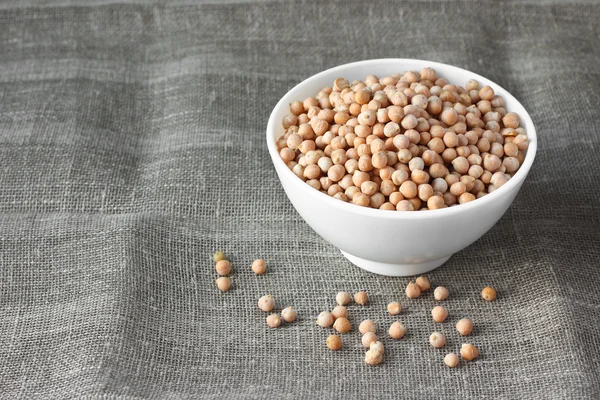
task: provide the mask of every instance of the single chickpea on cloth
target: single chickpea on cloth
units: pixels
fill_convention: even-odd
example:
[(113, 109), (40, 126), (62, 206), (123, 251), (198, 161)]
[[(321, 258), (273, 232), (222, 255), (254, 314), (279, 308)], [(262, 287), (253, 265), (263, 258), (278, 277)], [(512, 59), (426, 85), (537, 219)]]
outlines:
[[(424, 68), (420, 73), (411, 71), (382, 78), (370, 75), (363, 81), (339, 78), (312, 97), (290, 103), (290, 113), (281, 120), (285, 133), (276, 141), (280, 156), (293, 173), (313, 188), (339, 200), (361, 206), (386, 210), (409, 211), (438, 209), (470, 202), (489, 194), (503, 185), (516, 173), (524, 160), (529, 140), (517, 114), (506, 110), (504, 100), (489, 86), (481, 87), (477, 81), (469, 80), (464, 87), (450, 83), (431, 68)], [(428, 280), (421, 290), (429, 290)]]

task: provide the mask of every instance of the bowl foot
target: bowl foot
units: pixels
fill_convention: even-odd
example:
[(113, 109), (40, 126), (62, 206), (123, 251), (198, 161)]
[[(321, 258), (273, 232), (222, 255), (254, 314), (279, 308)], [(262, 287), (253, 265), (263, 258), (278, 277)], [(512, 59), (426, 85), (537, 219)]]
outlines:
[(411, 276), (426, 273), (444, 264), (452, 255), (438, 259), (422, 263), (404, 264), (391, 264), (378, 262), (357, 257), (348, 253), (341, 251), (342, 254), (353, 264), (367, 271), (381, 275), (390, 276)]

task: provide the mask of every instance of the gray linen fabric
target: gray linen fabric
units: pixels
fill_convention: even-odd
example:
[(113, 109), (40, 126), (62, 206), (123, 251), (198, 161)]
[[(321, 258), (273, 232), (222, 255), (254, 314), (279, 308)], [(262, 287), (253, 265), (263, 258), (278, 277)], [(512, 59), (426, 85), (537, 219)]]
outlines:
[[(599, 135), (600, 73), (600, 5), (587, 2), (549, 5), (544, 2), (369, 2), (352, 0), (244, 3), (232, 4), (109, 4), (77, 2), (4, 4), (0, 12), (0, 398), (346, 398), (600, 398), (600, 267)], [(509, 211), (490, 232), (430, 275), (431, 281), (449, 287), (449, 322), (434, 326), (430, 318), (433, 297), (407, 301), (402, 292), (409, 279), (374, 276), (353, 266), (306, 225), (288, 202), (272, 168), (263, 138), (268, 116), (278, 99), (294, 84), (323, 69), (347, 62), (380, 57), (422, 58), (453, 64), (487, 76), (512, 92), (529, 110), (538, 128), (540, 150), (529, 178)], [(387, 302), (401, 298), (404, 310), (399, 318), (410, 328), (406, 338), (396, 343), (383, 336), (387, 351), (382, 366), (365, 367), (357, 331), (344, 337), (344, 349), (334, 354), (325, 348), (328, 332), (314, 325), (316, 314), (333, 306), (337, 290), (368, 290), (370, 305), (350, 308), (354, 326), (367, 316), (376, 320), (382, 333), (394, 319), (385, 312)], [(300, 320), (276, 330), (268, 329), (255, 300), (272, 292), (279, 307), (295, 305)], [(222, 248), (234, 262), (233, 290), (225, 294), (216, 292), (211, 254)], [(451, 370), (442, 365), (443, 354), (458, 350), (462, 342), (473, 342), (482, 350), (480, 359)], [(473, 337), (460, 339), (452, 326), (462, 316), (472, 317), (476, 326)], [(442, 350), (431, 349), (426, 339), (434, 329), (446, 332), (449, 344)], [(270, 272), (258, 278), (248, 269), (252, 259), (266, 257)], [(478, 292), (488, 283), (500, 291), (496, 303), (483, 303)]]

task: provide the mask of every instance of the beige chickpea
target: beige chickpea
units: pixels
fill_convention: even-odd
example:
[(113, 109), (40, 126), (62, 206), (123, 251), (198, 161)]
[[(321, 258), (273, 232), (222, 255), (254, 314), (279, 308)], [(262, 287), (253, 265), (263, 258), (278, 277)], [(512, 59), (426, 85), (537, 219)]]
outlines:
[(401, 310), (401, 304), (398, 302), (392, 302), (388, 304), (387, 309), (389, 314), (392, 315), (396, 315), (400, 314)]
[(266, 264), (265, 260), (261, 259), (256, 259), (252, 264), (251, 268), (254, 273), (258, 275), (263, 275), (266, 271)]
[(341, 306), (345, 306), (347, 305), (351, 302), (352, 298), (351, 299), (351, 294), (347, 292), (338, 292), (336, 296), (336, 303)]
[(270, 314), (266, 319), (267, 325), (272, 328), (276, 328), (280, 326), (282, 321), (281, 317), (278, 314), (274, 313), (275, 314)]
[(217, 272), (220, 276), (224, 276), (228, 275), (231, 271), (231, 265), (229, 261), (224, 259), (219, 261), (218, 261), (215, 266)]
[(455, 368), (459, 364), (459, 360), (458, 356), (454, 353), (448, 353), (444, 358), (444, 362), (447, 366), (451, 368)]
[(487, 85), (485, 86), (479, 90), (479, 97), (483, 100), (489, 101), (493, 99), (495, 95), (494, 90), (489, 86)]
[(406, 327), (399, 321), (395, 321), (395, 322), (391, 324), (389, 329), (388, 332), (391, 338), (395, 340), (398, 340), (404, 337), (407, 331)]
[(509, 111), (502, 119), (503, 124), (508, 128), (510, 128), (515, 129), (519, 127), (520, 123), (520, 119), (518, 115), (514, 113), (510, 112)]
[(479, 353), (478, 348), (471, 344), (463, 344), (461, 347), (460, 352), (461, 356), (464, 360), (471, 361), (479, 356)]
[(456, 325), (456, 328), (460, 335), (465, 336), (466, 336), (470, 335), (473, 329), (473, 324), (471, 320), (467, 318), (462, 318), (464, 319), (459, 320)]
[(295, 115), (298, 116), (303, 113), (304, 113), (304, 107), (302, 102), (298, 101), (293, 101), (295, 102), (290, 103), (290, 112)]
[(408, 200), (402, 200), (397, 203), (396, 208), (397, 211), (413, 211), (416, 209), (413, 204)]
[(328, 348), (334, 351), (335, 351), (339, 350), (342, 346), (342, 341), (339, 335), (330, 335), (326, 340), (326, 344)]
[(422, 292), (420, 287), (415, 283), (411, 281), (407, 286), (405, 291), (408, 298), (417, 298), (421, 296)]
[(437, 306), (433, 308), (431, 313), (432, 317), (435, 322), (440, 323), (446, 320), (448, 313), (446, 309), (442, 306)]
[(446, 339), (444, 334), (439, 332), (435, 332), (430, 335), (429, 340), (430, 344), (435, 348), (439, 348), (444, 347), (446, 343)]
[(364, 305), (366, 304), (368, 300), (368, 296), (366, 292), (364, 291), (360, 291), (354, 294), (354, 300), (357, 304)]
[(363, 336), (361, 340), (363, 347), (368, 348), (370, 347), (371, 343), (377, 342), (379, 340), (378, 339), (377, 335), (373, 332), (366, 332)]
[(458, 203), (461, 204), (467, 203), (476, 199), (475, 195), (469, 192), (465, 192), (458, 197)]
[(447, 288), (443, 286), (438, 286), (434, 291), (434, 298), (439, 301), (441, 301), (447, 299), (449, 295), (449, 292)]
[(347, 318), (348, 316), (348, 311), (346, 307), (341, 305), (337, 305), (331, 312), (332, 317), (333, 315), (334, 320), (336, 320), (343, 317)]
[(258, 307), (262, 310), (266, 312), (270, 312), (274, 307), (274, 300), (272, 296), (273, 295), (266, 295), (261, 297), (258, 301)]
[(317, 318), (316, 323), (318, 325), (322, 327), (327, 328), (332, 326), (334, 322), (334, 318), (331, 313), (327, 311), (322, 311)]
[(495, 300), (497, 296), (496, 290), (490, 286), (486, 286), (482, 291), (481, 294), (483, 299), (489, 302), (491, 302)]
[(216, 279), (216, 283), (217, 287), (220, 291), (227, 291), (229, 290), (231, 286), (231, 282), (230, 278), (223, 276)]
[(337, 318), (333, 324), (333, 329), (340, 333), (348, 333), (351, 329), (351, 325), (349, 321), (346, 317), (339, 317), (341, 318)]
[(361, 322), (359, 326), (359, 332), (364, 335), (368, 332), (376, 332), (376, 325), (374, 321), (369, 319)]
[(417, 278), (415, 282), (417, 286), (419, 286), (420, 289), (422, 293), (430, 289), (431, 285), (429, 280), (428, 278), (424, 276), (421, 276)]
[(370, 350), (365, 353), (365, 363), (369, 365), (378, 365), (382, 362), (383, 358), (383, 353), (381, 353), (374, 351)]

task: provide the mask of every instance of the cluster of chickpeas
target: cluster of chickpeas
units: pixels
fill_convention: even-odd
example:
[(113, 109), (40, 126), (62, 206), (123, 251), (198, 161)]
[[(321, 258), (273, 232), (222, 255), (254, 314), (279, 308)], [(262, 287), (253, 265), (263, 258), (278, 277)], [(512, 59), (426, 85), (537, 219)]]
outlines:
[[(231, 273), (231, 264), (229, 260), (227, 260), (225, 254), (221, 251), (216, 251), (213, 256), (213, 260), (215, 264), (215, 268), (217, 273), (220, 277), (216, 279), (216, 284), (218, 289), (224, 292), (228, 291), (231, 287), (231, 280), (229, 276)], [(266, 264), (265, 260), (261, 259), (256, 259), (252, 264), (251, 268), (254, 273), (258, 275), (263, 275), (266, 271)]]
[[(347, 292), (339, 292), (336, 296), (336, 307), (331, 311), (322, 311), (317, 318), (316, 324), (324, 328), (332, 327), (337, 332), (343, 334), (350, 332), (353, 327), (348, 319), (348, 310), (346, 306), (351, 302), (352, 298), (351, 294)], [(359, 325), (358, 330), (362, 336), (361, 343), (364, 348), (368, 349), (365, 355), (365, 363), (372, 365), (378, 365), (383, 361), (384, 351), (384, 345), (378, 340), (376, 323), (370, 319), (365, 319)], [(428, 278), (422, 276), (407, 285), (405, 292), (408, 298), (414, 299), (419, 297), (430, 289), (431, 285)], [(388, 333), (393, 340), (401, 340), (407, 332), (406, 326), (400, 321), (395, 321), (389, 326)], [(471, 361), (479, 356), (479, 352), (476, 346), (470, 343), (466, 343), (461, 346), (459, 353), (464, 360)], [(461, 336), (469, 336), (473, 330), (473, 322), (468, 318), (462, 318), (455, 325), (456, 329)], [(431, 311), (433, 322), (442, 323), (448, 319), (448, 312), (444, 306), (436, 306)], [(446, 336), (440, 332), (433, 332), (429, 338), (429, 344), (435, 348), (443, 348), (446, 344)], [(326, 339), (326, 344), (329, 349), (336, 351), (342, 348), (342, 339), (339, 335), (333, 334)], [(434, 291), (434, 298), (438, 301), (446, 300), (449, 296), (448, 289), (439, 285)], [(395, 316), (401, 314), (402, 308), (400, 302), (394, 301), (387, 305), (388, 314)], [(454, 353), (449, 353), (444, 358), (444, 362), (448, 367), (455, 368), (459, 362), (459, 356)], [(488, 286), (482, 290), (482, 297), (487, 301), (494, 301), (496, 297), (496, 292), (492, 287)], [(354, 299), (357, 304), (365, 305), (368, 297), (366, 292), (362, 291), (354, 294)]]
[[(348, 334), (352, 329), (347, 306), (354, 300), (356, 304), (364, 306), (368, 301), (367, 291), (359, 291), (352, 296), (349, 292), (338, 292), (335, 298), (337, 304), (332, 311), (323, 311), (317, 316), (316, 324), (324, 328), (332, 328), (339, 334)], [(366, 350), (364, 362), (370, 365), (378, 365), (383, 361), (384, 351), (384, 345), (378, 340), (376, 323), (369, 318), (360, 323), (358, 329), (361, 335), (361, 344)], [(275, 308), (275, 299), (271, 294), (260, 297), (257, 304), (259, 309), (269, 314), (266, 318), (267, 325), (271, 328), (278, 328), (283, 322), (290, 323), (296, 321), (297, 313), (293, 306), (286, 307), (279, 313), (271, 313)], [(216, 281), (218, 289), (224, 292), (228, 291), (232, 285), (229, 276), (231, 272), (231, 264), (226, 258), (224, 252), (218, 251), (213, 256), (216, 271), (220, 276)], [(427, 277), (422, 276), (407, 284), (405, 291), (406, 296), (412, 300), (420, 297), (432, 287)], [(398, 320), (389, 325), (388, 334), (393, 340), (400, 340), (406, 335), (407, 327)], [(460, 356), (467, 361), (471, 361), (479, 356), (479, 351), (473, 344), (465, 343), (460, 349)], [(468, 318), (462, 318), (455, 325), (456, 329), (461, 336), (469, 336), (473, 330), (473, 322)], [(442, 323), (448, 319), (448, 310), (442, 306), (436, 306), (431, 311), (433, 322)], [(433, 332), (429, 338), (429, 344), (435, 348), (443, 348), (446, 344), (446, 336), (440, 332)], [(343, 344), (341, 336), (332, 333), (325, 341), (328, 348), (335, 351), (341, 349)], [(256, 259), (252, 264), (251, 269), (257, 276), (266, 273), (266, 262), (262, 259)], [(444, 302), (449, 296), (449, 290), (443, 286), (437, 286), (433, 293), (435, 300)], [(483, 299), (490, 302), (495, 300), (497, 295), (495, 289), (490, 286), (486, 286), (481, 293)], [(396, 301), (387, 304), (387, 312), (394, 316), (401, 314), (402, 307), (400, 302)], [(444, 362), (447, 366), (452, 368), (457, 366), (459, 362), (458, 354), (450, 353), (444, 357)]]
[(358, 205), (386, 210), (410, 211), (442, 208), (472, 201), (494, 191), (506, 183), (517, 171), (524, 160), (529, 141), (518, 115), (505, 109), (505, 101), (489, 86), (480, 87), (477, 81), (469, 80), (464, 87), (448, 83), (446, 79), (438, 77), (433, 68), (425, 68), (419, 73), (412, 71), (381, 78), (371, 75), (364, 80), (350, 82), (343, 78), (336, 79), (331, 87), (325, 87), (316, 96), (290, 103), (290, 113), (281, 120), (285, 133), (276, 142), (280, 156), (293, 173), (312, 187), (337, 199)]

